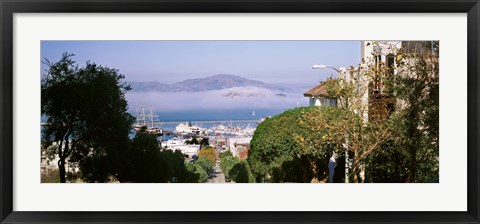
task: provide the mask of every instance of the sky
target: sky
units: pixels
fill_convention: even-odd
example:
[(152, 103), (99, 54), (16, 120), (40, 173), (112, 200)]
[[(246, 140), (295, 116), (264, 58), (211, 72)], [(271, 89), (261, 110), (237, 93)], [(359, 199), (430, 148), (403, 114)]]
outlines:
[[(277, 92), (270, 90), (250, 87), (191, 93), (187, 92), (153, 92), (127, 91), (126, 98), (131, 112), (146, 105), (159, 113), (177, 113), (181, 111), (188, 111), (257, 110), (284, 110), (300, 106), (308, 106), (309, 99), (304, 97), (303, 93), (328, 77), (337, 75), (335, 70), (329, 68), (323, 69), (312, 69), (313, 64), (323, 64), (336, 67), (357, 66), (360, 61), (360, 41), (41, 41), (41, 57), (53, 62), (59, 61), (63, 52), (76, 54), (73, 58), (81, 68), (88, 61), (119, 70), (125, 77), (125, 81), (154, 81), (170, 84), (188, 79), (205, 77), (221, 74), (227, 74), (234, 75), (271, 84), (280, 84), (285, 87), (292, 88), (289, 92)], [(229, 92), (242, 93), (255, 93), (253, 97), (226, 97)], [(46, 70), (46, 65), (42, 65), (42, 71)], [(278, 98), (278, 94), (286, 95)]]
[[(360, 62), (360, 41), (41, 41), (41, 57), (54, 62), (59, 60), (63, 52), (75, 54), (74, 60), (82, 67), (88, 60), (97, 64), (119, 69), (120, 73), (124, 74), (127, 81), (157, 81), (169, 84), (191, 78), (198, 78), (221, 74), (231, 74), (268, 83), (283, 83), (298, 84), (315, 83), (337, 73), (333, 69), (326, 69), (314, 70), (310, 68), (314, 64), (323, 64), (336, 67), (356, 65)], [(42, 64), (42, 71), (47, 67)]]

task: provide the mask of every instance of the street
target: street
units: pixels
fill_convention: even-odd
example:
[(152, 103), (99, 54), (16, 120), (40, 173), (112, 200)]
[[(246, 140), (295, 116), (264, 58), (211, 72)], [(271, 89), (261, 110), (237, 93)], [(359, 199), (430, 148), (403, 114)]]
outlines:
[(209, 178), (208, 183), (226, 183), (224, 174), (222, 172), (218, 162), (217, 162), (213, 168), (213, 177), (211, 178)]

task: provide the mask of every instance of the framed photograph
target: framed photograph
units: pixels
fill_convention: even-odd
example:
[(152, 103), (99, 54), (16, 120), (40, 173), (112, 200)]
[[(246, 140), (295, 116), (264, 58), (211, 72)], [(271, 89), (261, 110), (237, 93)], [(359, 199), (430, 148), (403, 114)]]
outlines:
[(478, 104), (479, 0), (455, 1), (321, 1), (163, 1), (1, 1), (1, 115), (0, 223), (136, 223), (140, 222), (159, 223), (358, 223), (362, 222), (431, 223), (479, 223)]

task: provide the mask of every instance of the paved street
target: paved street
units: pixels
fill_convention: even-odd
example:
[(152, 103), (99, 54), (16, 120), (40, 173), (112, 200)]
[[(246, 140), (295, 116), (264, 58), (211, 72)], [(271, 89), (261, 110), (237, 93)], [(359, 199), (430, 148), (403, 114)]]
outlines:
[(213, 178), (209, 179), (208, 182), (209, 183), (225, 183), (225, 177), (219, 165), (219, 163), (216, 163), (213, 169), (214, 169), (214, 171)]

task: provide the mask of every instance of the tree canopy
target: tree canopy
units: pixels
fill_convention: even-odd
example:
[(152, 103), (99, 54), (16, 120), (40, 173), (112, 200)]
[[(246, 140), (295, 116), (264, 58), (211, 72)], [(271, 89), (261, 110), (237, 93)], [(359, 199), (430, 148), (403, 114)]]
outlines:
[(42, 78), (41, 93), (41, 113), (48, 119), (44, 127), (42, 139), (48, 145), (55, 143), (59, 161), (60, 181), (65, 183), (65, 162), (68, 157), (71, 164), (78, 163), (83, 174), (88, 180), (102, 182), (106, 181), (109, 175), (115, 175), (115, 171), (118, 166), (119, 151), (120, 153), (129, 140), (128, 136), (133, 122), (133, 117), (127, 113), (127, 104), (124, 93), (131, 88), (121, 80), (125, 77), (115, 69), (97, 65), (88, 61), (84, 67), (79, 68), (72, 59), (73, 54), (64, 53), (58, 62), (52, 63), (45, 58), (44, 62), (48, 68)]
[(204, 148), (200, 150), (199, 149), (198, 156), (201, 158), (205, 157), (207, 159), (213, 164), (216, 162), (216, 156), (215, 149), (213, 147), (209, 146)]
[(342, 147), (341, 145), (324, 144), (327, 128), (318, 118), (323, 118), (329, 120), (340, 121), (345, 113), (343, 109), (332, 107), (301, 107), (289, 110), (281, 114), (268, 118), (258, 125), (251, 142), (251, 148), (247, 160), (255, 177), (257, 182), (313, 182), (324, 181), (328, 174), (328, 160), (334, 151)]
[(439, 41), (425, 42), (413, 42), (407, 47), (400, 49), (398, 56), (397, 75), (394, 91), (399, 102), (400, 109), (394, 118), (395, 124), (395, 136), (394, 141), (400, 147), (397, 149), (408, 157), (408, 171), (407, 182), (425, 182), (438, 181), (439, 177), (439, 65)]

